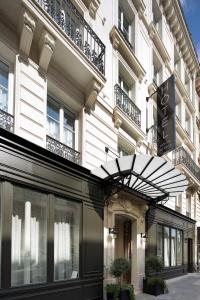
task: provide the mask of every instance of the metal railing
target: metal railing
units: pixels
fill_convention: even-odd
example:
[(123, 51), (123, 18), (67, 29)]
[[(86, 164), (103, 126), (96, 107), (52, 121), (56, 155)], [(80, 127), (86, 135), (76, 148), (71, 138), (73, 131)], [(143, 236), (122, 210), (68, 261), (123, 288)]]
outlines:
[(173, 161), (174, 165), (183, 164), (187, 167), (192, 174), (200, 181), (200, 169), (196, 164), (189, 154), (183, 147), (180, 147), (173, 151)]
[(35, 0), (51, 17), (59, 26), (64, 32), (79, 48), (96, 68), (103, 74), (105, 74), (105, 46), (92, 29), (84, 19), (73, 4), (72, 4), (70, 0), (64, 0), (60, 1), (52, 0)]
[(10, 114), (0, 109), (0, 127), (9, 131), (12, 132), (14, 131), (14, 117)]
[(120, 87), (117, 83), (114, 88), (115, 94), (115, 104), (123, 110), (127, 116), (131, 118), (140, 128), (141, 125), (141, 112), (140, 110), (128, 96)]
[(60, 156), (77, 164), (80, 164), (80, 153), (77, 151), (60, 142), (49, 136), (46, 136), (46, 149)]

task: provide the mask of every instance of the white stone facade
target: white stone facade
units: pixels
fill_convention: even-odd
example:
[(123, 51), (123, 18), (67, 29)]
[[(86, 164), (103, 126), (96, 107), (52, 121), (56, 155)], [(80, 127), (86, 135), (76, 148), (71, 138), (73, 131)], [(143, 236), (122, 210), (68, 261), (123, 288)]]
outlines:
[[(70, 39), (64, 31), (41, 6), (43, 0), (16, 0), (14, 1), (3, 1), (0, 5), (1, 12), (0, 25), (0, 60), (8, 66), (8, 107), (7, 112), (14, 116), (14, 133), (42, 147), (46, 147), (47, 121), (47, 95), (51, 96), (60, 106), (70, 111), (74, 116), (74, 148), (81, 153), (81, 164), (85, 167), (92, 170), (105, 162), (115, 158), (119, 150), (128, 154), (136, 154), (143, 153), (156, 155), (156, 147), (153, 141), (153, 125), (155, 124), (156, 100), (154, 96), (146, 100), (156, 90), (156, 86), (166, 80), (170, 75), (174, 74), (176, 79), (176, 110), (177, 147), (183, 147), (196, 165), (196, 171), (183, 162), (178, 166), (188, 178), (190, 183), (188, 190), (179, 200), (170, 199), (166, 204), (170, 209), (175, 209), (197, 221), (196, 225), (200, 227), (200, 200), (198, 194), (200, 179), (200, 174), (198, 160), (200, 148), (199, 119), (199, 97), (195, 88), (195, 82), (199, 68), (197, 57), (190, 38), (181, 10), (179, 1), (165, 0), (161, 1), (153, 0), (73, 0), (77, 9), (106, 47), (105, 64), (105, 75), (101, 73)], [(137, 291), (141, 290), (144, 271), (145, 244), (140, 237), (140, 233), (145, 231), (145, 225), (144, 214), (146, 207), (132, 201), (123, 196), (105, 208), (105, 267), (109, 267), (110, 260), (114, 258), (114, 241), (109, 239), (108, 228), (114, 226), (113, 216), (117, 214), (128, 215), (136, 224), (133, 230), (134, 234), (135, 259), (137, 263), (137, 269), (132, 272), (132, 280)], [(141, 112), (140, 123), (116, 105), (114, 88), (117, 83), (127, 94)], [(61, 4), (58, 12), (63, 13), (64, 9), (63, 0), (59, 0)], [(168, 154), (165, 159), (172, 160), (172, 153)], [(194, 246), (195, 262), (197, 254)], [(60, 114), (60, 124), (63, 118)], [(147, 133), (147, 128), (152, 128)]]

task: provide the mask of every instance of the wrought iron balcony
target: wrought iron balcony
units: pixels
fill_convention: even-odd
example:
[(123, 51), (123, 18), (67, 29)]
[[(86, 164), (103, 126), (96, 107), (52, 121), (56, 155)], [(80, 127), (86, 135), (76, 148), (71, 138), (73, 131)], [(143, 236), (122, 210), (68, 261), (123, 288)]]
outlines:
[(13, 132), (14, 126), (14, 117), (10, 114), (0, 109), (0, 127), (7, 130), (11, 132)]
[(141, 112), (140, 110), (128, 96), (120, 87), (117, 83), (114, 88), (115, 92), (115, 102), (116, 106), (120, 107), (125, 113), (128, 117), (132, 119), (140, 128), (141, 126)]
[(70, 0), (63, 0), (59, 1), (53, 0), (35, 0), (51, 17), (59, 26), (63, 31), (79, 48), (96, 68), (103, 74), (105, 74), (105, 46), (98, 37), (92, 29), (84, 19), (73, 4), (72, 4)]
[(189, 154), (183, 147), (180, 147), (173, 151), (173, 161), (174, 165), (183, 164), (187, 167), (190, 172), (200, 181), (200, 169), (196, 164)]
[(66, 159), (71, 161), (77, 164), (80, 164), (80, 153), (77, 151), (60, 142), (49, 136), (46, 136), (46, 149), (62, 157), (66, 158)]

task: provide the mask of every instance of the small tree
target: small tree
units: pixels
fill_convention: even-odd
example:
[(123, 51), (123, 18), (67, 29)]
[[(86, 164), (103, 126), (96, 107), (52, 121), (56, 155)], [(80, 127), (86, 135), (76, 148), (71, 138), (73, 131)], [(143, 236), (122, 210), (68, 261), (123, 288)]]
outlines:
[(118, 282), (120, 285), (121, 287), (122, 279), (122, 275), (126, 273), (126, 272), (130, 270), (131, 266), (130, 262), (127, 259), (123, 258), (116, 258), (112, 263), (110, 269), (110, 274), (117, 278)]
[(149, 269), (150, 269), (156, 272), (158, 272), (162, 270), (163, 269), (163, 265), (162, 261), (159, 257), (155, 256), (151, 256), (147, 258), (146, 261), (146, 265), (149, 271)]

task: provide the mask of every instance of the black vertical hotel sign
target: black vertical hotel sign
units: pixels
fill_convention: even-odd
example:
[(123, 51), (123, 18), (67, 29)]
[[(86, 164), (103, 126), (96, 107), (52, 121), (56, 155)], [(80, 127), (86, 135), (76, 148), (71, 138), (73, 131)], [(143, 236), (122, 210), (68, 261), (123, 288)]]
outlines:
[(175, 79), (173, 74), (171, 77), (170, 77), (163, 83), (158, 87), (157, 92), (157, 156), (161, 156), (168, 152), (173, 150), (176, 146), (176, 142), (175, 121)]

